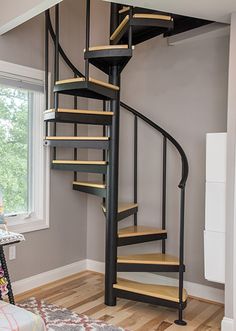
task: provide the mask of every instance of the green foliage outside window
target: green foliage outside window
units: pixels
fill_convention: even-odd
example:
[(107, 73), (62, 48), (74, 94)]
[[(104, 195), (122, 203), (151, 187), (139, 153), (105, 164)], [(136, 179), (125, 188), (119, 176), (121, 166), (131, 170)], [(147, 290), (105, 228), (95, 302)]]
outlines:
[(5, 214), (14, 214), (28, 211), (28, 166), (29, 116), (29, 110), (30, 94), (28, 91), (15, 88), (0, 86), (0, 189), (3, 193)]

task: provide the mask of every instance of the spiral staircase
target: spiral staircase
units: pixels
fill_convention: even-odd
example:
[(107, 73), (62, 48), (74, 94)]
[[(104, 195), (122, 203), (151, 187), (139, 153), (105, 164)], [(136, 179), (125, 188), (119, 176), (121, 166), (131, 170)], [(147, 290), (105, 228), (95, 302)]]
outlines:
[[(102, 208), (106, 221), (106, 238), (105, 303), (110, 306), (116, 305), (116, 298), (124, 298), (178, 309), (178, 318), (175, 323), (181, 325), (187, 325), (183, 318), (183, 311), (187, 304), (187, 293), (183, 286), (183, 275), (185, 270), (184, 259), (184, 228), (185, 188), (188, 175), (188, 161), (182, 148), (174, 138), (145, 115), (120, 101), (120, 76), (123, 70), (133, 55), (134, 45), (138, 44), (156, 36), (174, 33), (175, 16), (139, 8), (125, 7), (115, 4), (111, 4), (111, 36), (108, 45), (90, 47), (90, 0), (86, 0), (86, 48), (84, 53), (85, 65), (85, 76), (70, 62), (59, 42), (59, 4), (55, 8), (55, 32), (52, 26), (49, 10), (46, 14), (45, 55), (46, 110), (44, 114), (45, 125), (46, 129), (45, 145), (53, 148), (53, 159), (50, 167), (55, 170), (70, 171), (74, 173), (73, 190), (95, 195), (102, 199)], [(138, 174), (137, 169), (138, 155), (138, 124), (140, 120), (163, 138), (162, 159), (163, 164), (162, 173), (162, 216), (160, 228), (138, 225)], [(180, 194), (180, 214), (175, 221), (179, 223), (179, 253), (177, 257), (166, 254), (166, 242), (167, 238), (166, 219), (167, 144), (172, 144), (179, 154), (182, 167), (181, 179), (179, 184)], [(133, 201), (121, 204), (118, 202), (119, 148), (119, 140), (120, 110), (125, 110), (132, 114), (134, 119), (134, 194)], [(179, 283), (178, 287), (170, 286), (145, 284), (118, 278), (117, 272), (177, 272)], [(118, 256), (117, 252), (118, 247), (149, 242), (161, 241), (161, 252)], [(49, 37), (50, 33), (55, 45), (54, 70), (55, 81), (54, 88), (54, 109), (49, 109), (48, 83), (49, 61)], [(84, 137), (78, 136), (77, 124), (103, 126), (103, 136), (93, 137)], [(103, 101), (103, 110), (79, 110), (77, 97), (91, 98)], [(90, 161), (78, 159), (78, 149), (97, 149), (103, 151), (103, 159)], [(59, 80), (59, 58), (60, 54), (73, 72), (71, 79)], [(74, 136), (57, 136), (57, 123), (71, 123), (74, 127)], [(108, 75), (108, 82), (100, 81), (89, 76), (90, 63)], [(74, 96), (74, 109), (64, 109), (59, 107), (59, 98), (62, 94)], [(74, 160), (57, 159), (57, 147), (66, 147), (74, 150)], [(101, 175), (100, 182), (78, 181), (77, 173), (92, 173)], [(120, 228), (119, 224), (133, 215), (134, 220), (132, 226)]]

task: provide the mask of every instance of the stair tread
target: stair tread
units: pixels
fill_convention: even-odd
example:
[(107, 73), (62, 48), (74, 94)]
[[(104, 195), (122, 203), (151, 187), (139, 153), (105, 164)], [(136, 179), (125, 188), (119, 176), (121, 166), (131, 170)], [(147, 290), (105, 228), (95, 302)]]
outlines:
[(138, 264), (143, 264), (172, 265), (179, 265), (179, 259), (176, 257), (167, 254), (157, 253), (149, 253), (147, 254), (138, 254), (122, 256), (118, 256), (118, 263)]
[(82, 164), (89, 165), (105, 165), (108, 163), (105, 161), (87, 161), (71, 160), (53, 160), (52, 163), (55, 164), (73, 164), (77, 165), (78, 163), (78, 165)]
[[(103, 86), (114, 90), (119, 90), (119, 87), (115, 85), (98, 80), (91, 78), (89, 78), (89, 82), (93, 83), (97, 85)], [(84, 78), (69, 78), (71, 79), (66, 79), (58, 81), (55, 84), (57, 85), (73, 83), (80, 82), (84, 82), (87, 80)]]
[(73, 185), (83, 186), (97, 188), (104, 189), (106, 188), (106, 184), (99, 183), (93, 182), (85, 182), (77, 181), (73, 181)]
[[(119, 10), (119, 14), (121, 14), (125, 12), (130, 10), (130, 7), (126, 6), (123, 6), (123, 8)], [(133, 8), (134, 8), (134, 7), (133, 6)]]
[(118, 230), (118, 237), (121, 238), (130, 237), (141, 236), (157, 234), (167, 233), (167, 231), (165, 230), (160, 229), (152, 227), (142, 226), (130, 226)]
[[(119, 203), (118, 206), (118, 213), (120, 213), (126, 211), (130, 209), (137, 208), (138, 206), (138, 204), (136, 203)], [(106, 212), (106, 208), (103, 204), (102, 207), (103, 210), (105, 214)]]
[(99, 45), (101, 46), (97, 46), (89, 47), (89, 51), (94, 51), (105, 50), (120, 49), (128, 49), (128, 45)]
[[(118, 279), (118, 283), (113, 285), (113, 288), (126, 291), (148, 296), (162, 299), (175, 302), (179, 302), (179, 288), (173, 286), (161, 285), (145, 284), (128, 280), (124, 279)], [(184, 303), (187, 299), (188, 295), (187, 296), (187, 292), (184, 288), (183, 290), (183, 301)]]
[[(172, 17), (168, 15), (152, 14), (135, 14), (134, 13), (133, 18), (144, 19), (156, 19), (160, 20), (171, 21), (172, 19)], [(122, 30), (128, 22), (129, 20), (129, 15), (126, 15), (125, 17), (120, 24), (112, 34), (110, 37), (110, 40), (114, 40)]]
[(133, 15), (134, 18), (138, 18), (151, 19), (156, 19), (165, 20), (169, 21), (172, 20), (172, 17), (169, 15), (152, 14), (146, 14), (148, 13), (143, 14), (139, 13), (137, 13)]
[[(113, 112), (98, 111), (94, 110), (87, 110), (71, 109), (57, 109), (57, 112), (62, 113), (70, 113), (83, 114), (100, 115), (109, 116), (113, 115)], [(56, 110), (54, 109), (49, 109), (44, 112), (44, 114), (52, 112), (56, 112)]]
[(108, 141), (109, 139), (109, 137), (90, 137), (84, 136), (86, 137), (79, 136), (81, 137), (73, 136), (49, 136), (45, 137), (45, 140), (66, 140), (64, 141), (76, 140), (80, 141), (81, 140), (89, 140), (89, 141), (93, 140)]

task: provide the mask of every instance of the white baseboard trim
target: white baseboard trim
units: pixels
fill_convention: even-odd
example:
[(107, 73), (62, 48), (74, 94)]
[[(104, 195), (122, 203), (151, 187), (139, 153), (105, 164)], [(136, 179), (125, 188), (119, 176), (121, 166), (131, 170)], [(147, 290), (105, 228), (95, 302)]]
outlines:
[[(104, 273), (105, 269), (105, 263), (96, 261), (89, 259), (80, 261), (45, 272), (33, 276), (28, 278), (17, 281), (12, 283), (14, 294), (19, 294), (54, 281), (55, 281), (82, 271), (89, 270), (101, 273)], [(224, 291), (203, 285), (185, 281), (185, 287), (189, 295), (203, 299), (221, 303), (224, 303)], [(124, 272), (119, 274), (119, 276), (128, 279), (140, 282), (155, 284), (163, 284), (175, 286), (178, 285), (177, 280), (172, 278), (162, 276), (151, 273), (130, 273)], [(228, 319), (226, 319), (225, 324), (229, 323)]]
[[(224, 303), (224, 291), (219, 289), (191, 282), (185, 281), (184, 285), (189, 295), (194, 297), (198, 297), (198, 298), (216, 302), (220, 303)], [(163, 284), (173, 286), (178, 286), (178, 280), (168, 277), (162, 276), (151, 273), (134, 273), (122, 272), (119, 273), (120, 277), (132, 280), (139, 282), (154, 284)], [(87, 269), (92, 271), (104, 273), (105, 268), (105, 264), (101, 262), (91, 260), (87, 260)]]
[(224, 319), (222, 321), (221, 327), (221, 331), (234, 331), (234, 320), (229, 318), (224, 317)]
[(82, 271), (86, 270), (86, 260), (83, 260), (64, 266), (45, 272), (17, 281), (13, 282), (12, 285), (15, 296), (16, 295), (30, 290), (46, 284), (63, 278), (74, 274)]

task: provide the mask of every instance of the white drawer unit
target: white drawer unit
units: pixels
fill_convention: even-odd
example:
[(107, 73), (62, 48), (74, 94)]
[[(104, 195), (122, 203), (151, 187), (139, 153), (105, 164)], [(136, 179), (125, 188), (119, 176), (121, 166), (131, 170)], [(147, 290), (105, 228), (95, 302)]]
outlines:
[(226, 201), (226, 159), (227, 137), (227, 133), (212, 133), (207, 134), (206, 143), (206, 181), (205, 204), (205, 220), (204, 243), (204, 254), (205, 278), (210, 281), (221, 283), (225, 283), (225, 233), (226, 211), (225, 207)]

